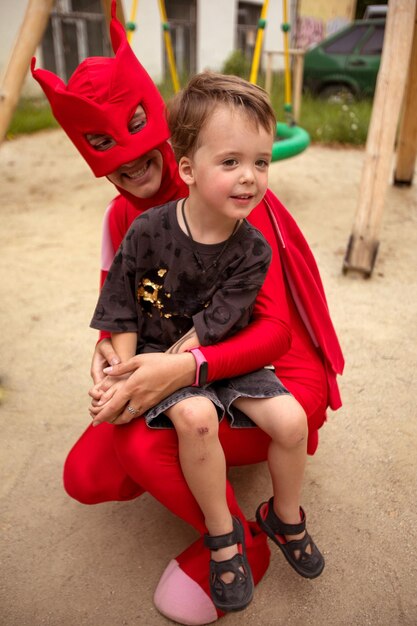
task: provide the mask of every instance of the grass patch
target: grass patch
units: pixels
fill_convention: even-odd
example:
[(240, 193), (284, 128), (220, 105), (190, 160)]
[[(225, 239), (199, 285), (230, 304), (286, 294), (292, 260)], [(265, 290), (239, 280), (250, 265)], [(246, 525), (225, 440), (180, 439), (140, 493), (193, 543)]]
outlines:
[[(361, 100), (352, 102), (338, 103), (326, 101), (319, 98), (315, 98), (308, 94), (303, 94), (300, 117), (298, 124), (308, 132), (313, 142), (331, 144), (365, 145), (372, 109), (372, 100)], [(274, 74), (271, 98), (273, 106), (279, 121), (287, 122), (286, 114), (284, 110), (284, 80), (282, 74)], [(258, 84), (265, 85), (262, 76)]]
[(58, 127), (58, 124), (53, 116), (48, 102), (42, 98), (21, 98), (15, 111), (10, 125), (7, 132), (7, 137), (12, 138), (17, 135), (33, 133), (45, 129)]
[(365, 145), (372, 109), (372, 101), (365, 100), (349, 103), (333, 103), (315, 99), (310, 96), (305, 96), (302, 103), (299, 123), (310, 135), (312, 142), (348, 144), (353, 145)]

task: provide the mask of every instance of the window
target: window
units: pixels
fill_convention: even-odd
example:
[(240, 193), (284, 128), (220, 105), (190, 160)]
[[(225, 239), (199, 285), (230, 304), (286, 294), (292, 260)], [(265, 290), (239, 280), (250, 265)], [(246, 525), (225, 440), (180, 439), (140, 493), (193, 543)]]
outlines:
[[(195, 73), (196, 69), (196, 0), (166, 0), (165, 6), (170, 27), (171, 38), (177, 69), (179, 75), (190, 75)], [(165, 50), (164, 59), (164, 74), (168, 75), (168, 62)]]
[(66, 83), (73, 72), (83, 59), (90, 56), (108, 56), (112, 55), (108, 32), (108, 27), (102, 9), (101, 0), (57, 0), (51, 14), (42, 43), (43, 64), (45, 68), (57, 73)]
[(365, 55), (381, 55), (382, 51), (384, 36), (384, 26), (379, 26), (375, 28), (372, 34), (362, 47), (360, 52)]
[(261, 12), (261, 5), (257, 5), (247, 2), (239, 2), (238, 7), (237, 41), (237, 48), (243, 52), (246, 58), (250, 60), (252, 59), (255, 45), (259, 19)]
[(350, 54), (354, 49), (369, 27), (365, 25), (360, 25), (358, 26), (353, 26), (349, 31), (345, 32), (330, 43), (325, 46), (324, 49), (328, 54)]

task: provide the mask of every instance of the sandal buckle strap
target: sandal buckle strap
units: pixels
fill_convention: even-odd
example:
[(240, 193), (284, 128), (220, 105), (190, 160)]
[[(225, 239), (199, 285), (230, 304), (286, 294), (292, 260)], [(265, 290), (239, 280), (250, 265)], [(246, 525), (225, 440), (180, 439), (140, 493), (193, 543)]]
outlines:
[(273, 530), (276, 534), (285, 535), (294, 535), (299, 534), (305, 530), (306, 524), (306, 519), (304, 511), (300, 506), (301, 520), (298, 524), (291, 524), (285, 523), (278, 517), (274, 511), (273, 506), (273, 496), (268, 502), (268, 512), (265, 520)]
[(237, 543), (242, 543), (242, 535), (240, 523), (233, 518), (233, 522), (234, 528), (232, 532), (221, 535), (215, 536), (211, 536), (207, 534), (204, 535), (204, 545), (212, 551), (216, 551), (222, 548), (231, 546)]

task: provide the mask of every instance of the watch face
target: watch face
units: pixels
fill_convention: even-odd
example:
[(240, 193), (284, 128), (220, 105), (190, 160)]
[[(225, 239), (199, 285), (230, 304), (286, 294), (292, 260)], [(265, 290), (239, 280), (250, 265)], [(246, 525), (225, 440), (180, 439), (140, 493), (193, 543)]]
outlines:
[(199, 370), (199, 387), (203, 386), (207, 383), (208, 369), (208, 363), (205, 361), (201, 363)]

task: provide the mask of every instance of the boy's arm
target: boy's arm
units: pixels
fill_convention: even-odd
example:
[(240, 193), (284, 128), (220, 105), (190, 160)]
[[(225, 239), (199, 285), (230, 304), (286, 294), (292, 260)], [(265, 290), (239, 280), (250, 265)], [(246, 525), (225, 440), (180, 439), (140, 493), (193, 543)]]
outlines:
[(113, 347), (116, 352), (119, 356), (122, 362), (125, 362), (136, 354), (137, 340), (137, 332), (127, 332), (119, 333), (113, 332), (115, 333), (111, 333), (111, 339)]
[[(106, 210), (103, 219), (102, 229), (101, 252), (100, 291), (103, 286), (112, 262), (116, 253), (132, 219), (129, 218), (127, 201), (123, 197), (119, 195), (111, 201)], [(114, 350), (110, 338), (110, 332), (103, 330), (99, 330), (99, 338), (94, 350), (90, 372), (92, 378), (95, 384), (99, 383), (104, 377), (102, 370), (107, 365), (114, 365), (120, 362), (119, 356)], [(102, 341), (105, 339), (109, 341)]]
[(189, 331), (167, 350), (166, 349), (166, 353), (172, 354), (183, 353), (188, 351), (192, 348), (198, 347), (200, 344), (196, 331), (193, 326)]

